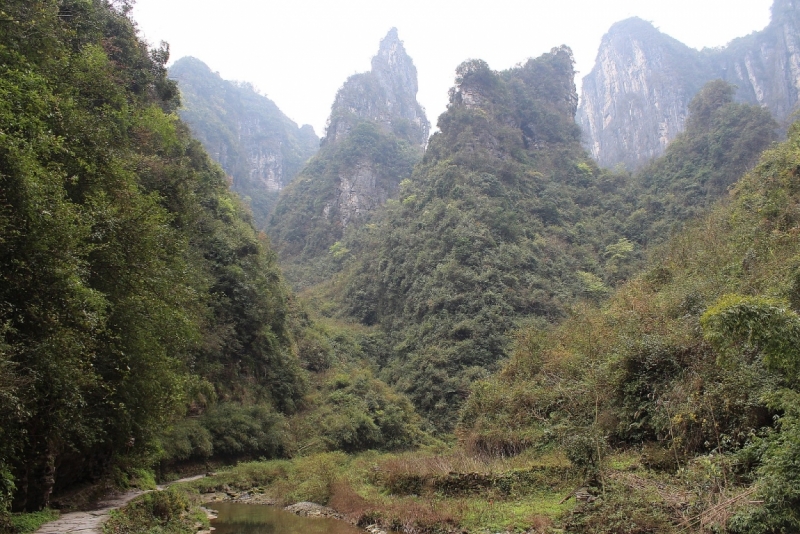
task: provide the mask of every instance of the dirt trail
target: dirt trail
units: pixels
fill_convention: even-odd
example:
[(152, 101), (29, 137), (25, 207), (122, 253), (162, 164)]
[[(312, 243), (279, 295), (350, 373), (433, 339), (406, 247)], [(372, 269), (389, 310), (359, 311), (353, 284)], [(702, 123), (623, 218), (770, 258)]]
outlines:
[[(140, 490), (133, 490), (122, 494), (113, 496), (98, 503), (97, 508), (90, 511), (71, 512), (61, 515), (57, 520), (44, 524), (35, 534), (102, 534), (102, 524), (108, 519), (110, 511), (120, 508), (135, 498), (147, 492)], [(172, 484), (197, 480), (205, 476), (199, 475), (174, 481), (164, 486), (156, 487), (160, 491)]]

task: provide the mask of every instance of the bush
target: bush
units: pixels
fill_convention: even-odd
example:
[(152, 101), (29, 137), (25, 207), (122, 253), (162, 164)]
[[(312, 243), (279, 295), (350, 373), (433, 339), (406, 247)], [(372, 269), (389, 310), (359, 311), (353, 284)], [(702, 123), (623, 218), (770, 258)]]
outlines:
[(413, 447), (419, 444), (423, 436), (420, 426), (421, 422), (408, 399), (396, 393), (383, 382), (374, 378), (370, 371), (366, 369), (337, 373), (324, 386), (325, 396), (318, 409), (311, 416), (322, 440), (328, 450), (342, 450), (348, 452), (356, 452), (371, 449), (394, 450)]
[(166, 459), (182, 461), (191, 459), (204, 460), (212, 456), (214, 451), (211, 434), (208, 429), (203, 426), (202, 421), (198, 418), (182, 420), (174, 426), (171, 431), (162, 438), (162, 445)]
[(747, 509), (735, 516), (731, 521), (729, 527), (733, 534), (774, 534), (800, 531), (800, 465), (797, 460), (800, 456), (800, 394), (793, 391), (785, 391), (774, 396), (771, 404), (785, 411), (779, 422), (780, 432), (772, 433), (764, 439), (755, 440), (751, 448), (761, 459), (761, 465), (756, 471), (759, 476), (759, 493), (764, 502), (762, 506)]
[(103, 528), (104, 534), (148, 534), (152, 533), (167, 534), (188, 534), (196, 531), (195, 523), (197, 518), (189, 516), (190, 504), (185, 495), (175, 489), (170, 489), (163, 491), (156, 491), (148, 493), (136, 499), (120, 510), (112, 512), (111, 517)]
[(247, 406), (236, 403), (223, 403), (213, 407), (201, 416), (180, 421), (162, 438), (163, 460), (167, 464), (187, 460), (204, 461), (213, 456), (232, 458), (273, 458), (285, 456), (287, 440), (285, 418), (270, 406), (263, 404)]
[(289, 478), (289, 483), (295, 486), (289, 494), (289, 498), (295, 502), (308, 501), (320, 504), (327, 504), (333, 492), (334, 485), (339, 477), (342, 468), (347, 462), (347, 456), (339, 452), (319, 454), (298, 459)]
[(273, 458), (283, 456), (286, 444), (286, 430), (284, 418), (270, 407), (265, 405), (244, 406), (232, 403), (227, 403), (215, 407), (204, 416), (202, 423), (211, 436), (214, 454), (229, 457), (239, 457), (244, 456)]

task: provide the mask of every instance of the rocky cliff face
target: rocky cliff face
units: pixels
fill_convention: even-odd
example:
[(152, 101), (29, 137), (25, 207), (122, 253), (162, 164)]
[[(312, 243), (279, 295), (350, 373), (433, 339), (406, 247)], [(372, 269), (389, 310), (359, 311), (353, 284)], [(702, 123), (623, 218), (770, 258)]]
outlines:
[(585, 143), (591, 154), (601, 165), (610, 167), (620, 163), (632, 168), (650, 160), (664, 152), (668, 142), (682, 130), (687, 114), (688, 103), (707, 79), (705, 59), (694, 50), (661, 33), (649, 23), (637, 18), (632, 18), (614, 25), (603, 38), (594, 69), (583, 79), (582, 98), (577, 118), (584, 132)]
[(232, 188), (249, 201), (258, 226), (263, 226), (269, 213), (277, 200), (278, 194), (297, 174), (305, 163), (319, 148), (319, 139), (310, 125), (300, 127), (283, 114), (274, 102), (255, 91), (252, 86), (224, 80), (200, 60), (188, 57), (176, 61), (169, 71), (170, 77), (179, 81), (183, 105), (180, 115), (213, 158), (220, 164), (232, 179)]
[(795, 0), (775, 0), (772, 9), (772, 19), (770, 24), (765, 30), (734, 40), (727, 48), (710, 54), (715, 70), (715, 76), (735, 84), (739, 88), (736, 95), (738, 100), (767, 107), (779, 122), (786, 123), (798, 106), (800, 93), (800, 3)]
[(696, 51), (660, 32), (647, 22), (634, 18), (615, 24), (603, 39), (594, 68), (584, 79), (578, 121), (583, 130), (585, 146), (601, 165), (609, 167), (622, 164), (632, 171), (663, 153), (667, 145), (684, 127), (689, 102), (706, 82), (718, 78), (734, 83), (738, 88), (736, 100), (767, 107), (779, 122), (787, 121), (797, 105), (800, 88), (800, 13), (796, 0), (776, 0), (772, 9), (772, 21), (765, 30), (735, 40), (723, 49)]
[(392, 28), (381, 42), (378, 53), (373, 57), (371, 71), (351, 76), (338, 92), (331, 111), (325, 142), (334, 142), (345, 137), (356, 123), (364, 120), (381, 125), (384, 130), (404, 138), (409, 142), (424, 148), (428, 138), (430, 125), (421, 106), (416, 100), (418, 89), (417, 72), (412, 60), (406, 52), (396, 28)]
[(323, 258), (328, 254), (329, 247), (342, 237), (344, 229), (365, 220), (365, 216), (378, 208), (397, 191), (400, 181), (410, 175), (414, 164), (420, 160), (429, 135), (430, 126), (423, 109), (415, 99), (418, 88), (416, 69), (398, 37), (397, 30), (392, 28), (381, 42), (370, 71), (352, 76), (347, 80), (339, 91), (332, 106), (325, 138), (321, 141), (321, 150), (293, 182), (282, 193), (269, 225), (268, 230), (282, 257), (288, 277), (301, 284), (292, 267), (293, 262), (303, 265), (304, 272), (313, 260)]
[[(430, 130), (430, 125), (421, 106), (416, 99), (418, 89), (417, 72), (412, 60), (406, 52), (396, 28), (392, 28), (381, 42), (378, 52), (372, 59), (371, 71), (351, 76), (340, 89), (333, 104), (323, 145), (335, 144), (346, 138), (359, 123), (366, 122), (379, 126), (383, 132), (424, 151)], [(372, 211), (385, 202), (396, 189), (402, 176), (379, 176), (374, 154), (363, 154), (354, 164), (341, 168), (338, 174), (338, 195), (326, 202), (324, 209), (327, 217), (338, 216), (338, 222), (344, 228), (351, 222)]]

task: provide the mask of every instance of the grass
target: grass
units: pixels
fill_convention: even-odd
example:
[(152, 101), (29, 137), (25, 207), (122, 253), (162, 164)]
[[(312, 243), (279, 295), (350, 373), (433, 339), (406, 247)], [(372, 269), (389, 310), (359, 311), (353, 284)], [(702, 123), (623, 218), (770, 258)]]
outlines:
[(11, 515), (11, 523), (12, 527), (16, 533), (21, 534), (31, 533), (36, 531), (45, 523), (58, 519), (59, 513), (57, 510), (45, 509), (44, 510), (30, 513), (15, 513)]
[(222, 491), (261, 493), (282, 504), (308, 500), (333, 507), (352, 523), (364, 526), (375, 524), (409, 534), (423, 534), (508, 532), (551, 533), (567, 527), (591, 534), (617, 531), (632, 534), (644, 532), (673, 532), (676, 525), (697, 517), (729, 496), (729, 492), (698, 498), (698, 491), (708, 485), (710, 468), (699, 463), (688, 465), (682, 478), (642, 466), (640, 451), (632, 450), (613, 451), (605, 459), (605, 495), (599, 487), (593, 490), (599, 498), (594, 503), (577, 502), (570, 494), (585, 483), (583, 475), (571, 465), (560, 451), (540, 453), (532, 451), (513, 457), (473, 456), (454, 446), (450, 448), (437, 447), (405, 453), (366, 452), (356, 455), (325, 453), (287, 460), (242, 463), (211, 477), (185, 484), (199, 492)]
[(641, 455), (638, 451), (632, 450), (626, 450), (613, 453), (606, 458), (605, 459), (606, 464), (609, 469), (619, 471), (626, 471), (638, 469), (640, 467)]
[(112, 512), (109, 520), (104, 524), (103, 529), (104, 534), (194, 534), (198, 529), (198, 525), (207, 527), (209, 523), (205, 515), (192, 501), (187, 493), (173, 488), (147, 493), (135, 499), (122, 508)]
[[(243, 463), (210, 477), (186, 484), (200, 493), (252, 491), (265, 494), (282, 505), (305, 500), (332, 506), (351, 522), (363, 526), (374, 523), (411, 534), (434, 534), (459, 531), (479, 532), (487, 530), (511, 532), (529, 530), (544, 532), (575, 505), (561, 500), (578, 484), (569, 463), (561, 453), (525, 454), (514, 457), (484, 457), (472, 456), (457, 448), (435, 448), (396, 454), (369, 452), (351, 456), (340, 453), (317, 454), (294, 459)], [(420, 481), (415, 491), (395, 492), (392, 485), (402, 479)]]
[(478, 498), (469, 499), (465, 504), (466, 513), (461, 522), (461, 527), (470, 532), (485, 530), (493, 532), (520, 532), (532, 530), (544, 532), (551, 527), (575, 506), (573, 499), (562, 503), (563, 495), (555, 492), (543, 492), (522, 497), (509, 501), (489, 501)]

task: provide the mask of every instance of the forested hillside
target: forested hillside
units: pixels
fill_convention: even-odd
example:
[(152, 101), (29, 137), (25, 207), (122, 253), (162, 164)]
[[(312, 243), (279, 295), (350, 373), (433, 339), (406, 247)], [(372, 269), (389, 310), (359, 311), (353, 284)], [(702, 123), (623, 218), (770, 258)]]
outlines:
[(166, 76), (167, 46), (148, 51), (128, 17), (129, 3), (79, 0), (10, 0), (3, 3), (0, 42), (0, 478), (0, 511), (6, 511), (12, 497), (16, 509), (37, 509), (47, 504), (53, 490), (106, 475), (113, 469), (149, 465), (158, 451), (158, 433), (190, 405), (201, 406), (219, 396), (229, 400), (256, 398), (265, 401), (266, 411), (294, 412), (306, 388), (287, 325), (287, 295), (273, 256), (238, 199), (229, 192), (225, 176), (177, 118), (178, 89)]
[(471, 381), (488, 373), (507, 355), (512, 331), (527, 320), (542, 325), (563, 320), (578, 300), (603, 300), (615, 285), (631, 276), (641, 264), (644, 247), (667, 237), (671, 231), (726, 193), (726, 188), (751, 165), (774, 137), (774, 124), (767, 111), (732, 102), (730, 86), (714, 81), (694, 100), (689, 130), (676, 141), (666, 156), (635, 176), (599, 169), (583, 151), (574, 118), (576, 101), (570, 50), (562, 48), (509, 71), (496, 73), (477, 60), (460, 65), (449, 109), (439, 120), (440, 132), (432, 137), (424, 158), (410, 179), (402, 182), (399, 199), (391, 202), (368, 226), (350, 233), (326, 255), (327, 264), (343, 273), (324, 290), (352, 317), (385, 333), (384, 377), (409, 395), (419, 409), (443, 429), (451, 428)]
[(706, 84), (690, 102), (685, 128), (668, 146), (664, 155), (639, 170), (631, 179), (631, 204), (624, 223), (626, 235), (643, 246), (656, 244), (664, 240), (684, 222), (702, 215), (720, 199), (727, 196), (729, 188), (754, 166), (763, 150), (778, 139), (778, 125), (767, 110), (761, 107), (734, 102), (735, 87), (722, 80), (715, 80)]
[(232, 189), (241, 195), (252, 211), (257, 228), (263, 229), (282, 189), (292, 180), (319, 148), (319, 140), (310, 125), (299, 126), (281, 112), (277, 105), (250, 85), (224, 80), (200, 60), (192, 57), (183, 57), (170, 66), (168, 76), (179, 83), (182, 105), (179, 110), (180, 118), (188, 124), (194, 136), (201, 141), (211, 157), (221, 165), (232, 181)]
[(427, 141), (430, 125), (422, 108), (417, 101), (417, 72), (394, 27), (381, 42), (370, 71), (351, 76), (340, 89), (332, 106), (327, 129), (320, 151), (282, 193), (267, 230), (275, 245), (288, 278), (297, 287), (305, 287), (325, 280), (331, 273), (326, 261), (329, 250), (342, 238), (347, 228), (353, 229), (362, 225), (375, 213), (380, 211), (387, 199), (396, 195), (399, 183), (410, 175), (415, 164), (420, 160)]
[(668, 473), (683, 472), (669, 481), (696, 495), (689, 500), (683, 517), (707, 510), (708, 524), (728, 527), (727, 532), (793, 532), (800, 528), (798, 484), (798, 393), (800, 273), (798, 231), (800, 128), (794, 125), (786, 142), (766, 152), (757, 168), (736, 185), (732, 198), (657, 249), (644, 272), (618, 290), (604, 306), (581, 306), (560, 326), (544, 331), (530, 327), (519, 332), (513, 357), (495, 378), (477, 383), (461, 416), (458, 432), (464, 441), (479, 450), (517, 452), (531, 447), (564, 446), (571, 461), (594, 474), (594, 484), (618, 495), (590, 508), (575, 527), (580, 532), (597, 532), (614, 517), (633, 517), (630, 531), (658, 524), (661, 532), (671, 531), (668, 518), (677, 516), (668, 501), (653, 500), (648, 507), (629, 494), (622, 479), (604, 480), (610, 448), (639, 448), (645, 466)]

